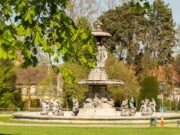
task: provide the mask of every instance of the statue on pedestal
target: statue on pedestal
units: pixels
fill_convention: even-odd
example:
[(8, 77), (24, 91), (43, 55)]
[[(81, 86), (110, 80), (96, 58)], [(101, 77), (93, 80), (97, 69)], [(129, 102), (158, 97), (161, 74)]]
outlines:
[(98, 49), (98, 53), (96, 55), (97, 63), (97, 67), (105, 67), (105, 62), (107, 58), (107, 52), (104, 46), (99, 46), (97, 47)]
[(41, 109), (41, 113), (39, 114), (43, 115), (47, 115), (48, 113), (48, 107), (49, 109), (47, 102), (42, 100), (40, 100)]
[(141, 106), (140, 111), (142, 116), (151, 116), (155, 111), (156, 113), (156, 103), (154, 99), (152, 97), (152, 101), (148, 101), (150, 100), (146, 98), (146, 99), (141, 101)]
[(121, 108), (121, 116), (134, 116), (136, 114), (136, 110), (134, 98), (129, 99), (131, 100), (126, 99), (122, 101)]
[(73, 116), (77, 116), (79, 112), (79, 104), (77, 99), (74, 98), (72, 99), (73, 103), (72, 114)]
[(132, 99), (129, 101), (130, 112), (130, 116), (134, 116), (136, 112), (136, 110), (134, 98), (130, 98)]
[(129, 116), (130, 114), (129, 106), (128, 101), (128, 99), (126, 99), (122, 101), (121, 108), (121, 116)]
[(47, 101), (40, 100), (41, 107), (42, 111), (41, 110), (41, 115), (58, 115), (56, 116), (62, 115), (60, 116), (64, 115), (62, 111), (62, 108), (60, 102), (56, 100), (51, 100), (49, 101), (45, 100)]

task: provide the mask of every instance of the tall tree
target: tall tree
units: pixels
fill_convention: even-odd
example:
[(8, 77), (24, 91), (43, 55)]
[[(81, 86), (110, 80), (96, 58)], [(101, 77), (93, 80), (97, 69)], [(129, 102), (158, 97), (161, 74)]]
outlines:
[(176, 39), (177, 37), (176, 45), (174, 49), (175, 53), (179, 53), (180, 51), (180, 25), (178, 25), (176, 29)]
[(108, 53), (108, 58), (106, 62), (106, 71), (108, 75), (109, 80), (110, 79), (123, 80), (125, 84), (120, 86), (109, 86), (108, 89), (112, 94), (115, 101), (118, 101), (123, 99), (128, 98), (134, 97), (136, 100), (139, 94), (140, 87), (136, 77), (134, 71), (128, 69), (127, 65), (126, 65), (122, 62), (118, 60), (118, 58), (113, 55), (114, 54)]
[(150, 76), (148, 77), (147, 77), (143, 80), (142, 87), (140, 91), (140, 93), (138, 103), (139, 108), (140, 107), (141, 103), (142, 100), (146, 100), (144, 99), (146, 98), (150, 100), (153, 98), (156, 102), (157, 106), (156, 106), (158, 110), (159, 104), (159, 99), (158, 101), (157, 97), (159, 93), (159, 84), (156, 77)]
[(0, 99), (0, 107), (3, 108), (10, 108), (14, 109), (16, 107), (21, 107), (22, 104), (21, 99), (21, 95), (20, 90), (16, 89), (15, 86), (16, 76), (13, 68), (13, 64), (12, 61), (8, 60), (2, 60), (1, 58), (0, 63), (0, 96), (1, 94)]
[[(172, 12), (170, 8), (165, 3), (163, 0), (155, 0), (152, 6), (152, 7), (149, 19), (150, 31), (147, 33), (149, 33), (147, 37), (149, 42), (147, 46), (149, 50), (152, 49), (151, 52), (151, 56), (152, 54), (154, 58), (158, 59), (158, 64), (161, 65), (165, 65), (169, 64), (173, 62), (173, 60), (172, 53), (173, 55), (173, 50), (172, 50), (175, 45), (176, 38), (175, 37), (175, 33), (174, 24), (172, 16)], [(150, 39), (152, 40), (149, 40)]]
[(180, 53), (176, 56), (175, 61), (175, 68), (179, 75), (180, 77)]
[(121, 6), (117, 7), (116, 9), (112, 9), (104, 13), (100, 18), (100, 19), (103, 24), (103, 29), (111, 33), (112, 37), (108, 42), (108, 48), (109, 48), (111, 52), (116, 52), (119, 56), (120, 59), (124, 59), (126, 60), (128, 64), (135, 64), (140, 54), (141, 54), (140, 49), (140, 42), (144, 42), (143, 34), (141, 33), (144, 33), (146, 29), (147, 20), (144, 16), (145, 12), (144, 10), (140, 10), (140, 11), (135, 10), (135, 3), (131, 1), (132, 2), (125, 3)]
[(108, 46), (111, 52), (115, 52), (119, 57), (120, 60), (124, 60), (130, 67), (134, 69), (140, 80), (144, 80), (140, 78), (144, 76), (144, 75), (148, 76), (149, 71), (160, 66), (167, 66), (173, 62), (173, 58), (172, 56), (173, 52), (172, 49), (174, 45), (175, 41), (175, 35), (174, 26), (171, 9), (161, 0), (156, 0), (151, 7), (147, 10), (143, 8), (140, 10), (136, 10), (137, 4), (133, 1), (125, 3), (121, 6), (117, 7), (116, 9), (112, 9), (106, 12), (99, 18), (103, 24), (103, 29), (111, 33), (112, 37), (108, 42)]

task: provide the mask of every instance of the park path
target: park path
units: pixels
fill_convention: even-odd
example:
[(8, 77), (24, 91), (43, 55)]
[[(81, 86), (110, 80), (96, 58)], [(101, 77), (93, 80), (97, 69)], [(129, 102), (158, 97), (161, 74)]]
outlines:
[[(151, 127), (148, 124), (144, 125), (146, 124), (142, 125), (121, 125), (117, 124), (119, 125), (105, 124), (67, 124), (69, 123), (65, 124), (30, 124), (16, 123), (12, 123), (0, 122), (0, 126), (26, 126), (26, 127), (30, 126), (33, 127), (31, 126), (36, 127), (69, 127), (84, 128), (82, 127), (91, 128), (146, 128)], [(176, 128), (178, 127), (174, 124), (167, 124), (163, 127)], [(159, 125), (156, 127), (160, 127)], [(179, 127), (180, 129), (180, 126)]]

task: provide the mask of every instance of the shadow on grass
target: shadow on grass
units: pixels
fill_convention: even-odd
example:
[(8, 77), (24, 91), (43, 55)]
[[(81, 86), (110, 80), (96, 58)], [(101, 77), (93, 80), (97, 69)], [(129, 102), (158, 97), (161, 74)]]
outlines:
[(17, 134), (1, 134), (0, 132), (0, 135), (19, 135)]

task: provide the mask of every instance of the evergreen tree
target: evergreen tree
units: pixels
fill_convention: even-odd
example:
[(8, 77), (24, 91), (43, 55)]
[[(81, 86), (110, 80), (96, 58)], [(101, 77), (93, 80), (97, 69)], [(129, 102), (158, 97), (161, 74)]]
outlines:
[(165, 65), (169, 64), (173, 62), (173, 56), (172, 58), (173, 51), (174, 50), (172, 50), (175, 45), (175, 40), (176, 42), (175, 36), (174, 21), (173, 23), (172, 13), (171, 9), (165, 4), (163, 0), (155, 0), (151, 8), (151, 11), (149, 17), (149, 30), (147, 34), (146, 34), (148, 39), (146, 45), (146, 50), (150, 50), (150, 55), (151, 53), (152, 57), (157, 59), (159, 65)]
[(173, 62), (173, 58), (172, 56), (173, 52), (172, 50), (174, 46), (175, 42), (175, 35), (174, 26), (171, 9), (161, 0), (155, 0), (152, 6), (148, 11), (143, 9), (139, 10), (135, 10), (137, 5), (132, 1), (126, 3), (121, 6), (117, 7), (116, 9), (112, 9), (106, 12), (99, 18), (103, 24), (103, 29), (109, 32), (112, 36), (111, 40), (106, 41), (107, 45), (111, 52), (115, 52), (119, 57), (120, 60), (124, 60), (130, 67), (130, 68), (135, 70), (137, 76), (140, 82), (147, 76), (151, 75), (150, 71), (155, 69), (161, 66), (167, 66)]
[(16, 107), (21, 107), (21, 94), (19, 89), (18, 91), (15, 87), (16, 76), (13, 70), (13, 66), (12, 61), (8, 60), (2, 60), (1, 58), (0, 63), (0, 107), (3, 108), (12, 108), (12, 109)]
[(180, 77), (180, 53), (176, 56), (175, 63), (175, 68), (177, 72), (179, 75)]
[(141, 104), (142, 99), (143, 100), (145, 100), (145, 98), (149, 99), (150, 101), (152, 98), (155, 99), (157, 105), (157, 109), (159, 105), (159, 102), (157, 98), (157, 97), (159, 94), (159, 86), (158, 82), (156, 78), (152, 76), (148, 76), (150, 77), (147, 77), (143, 80), (141, 90), (140, 88), (140, 93), (138, 103), (139, 108)]

